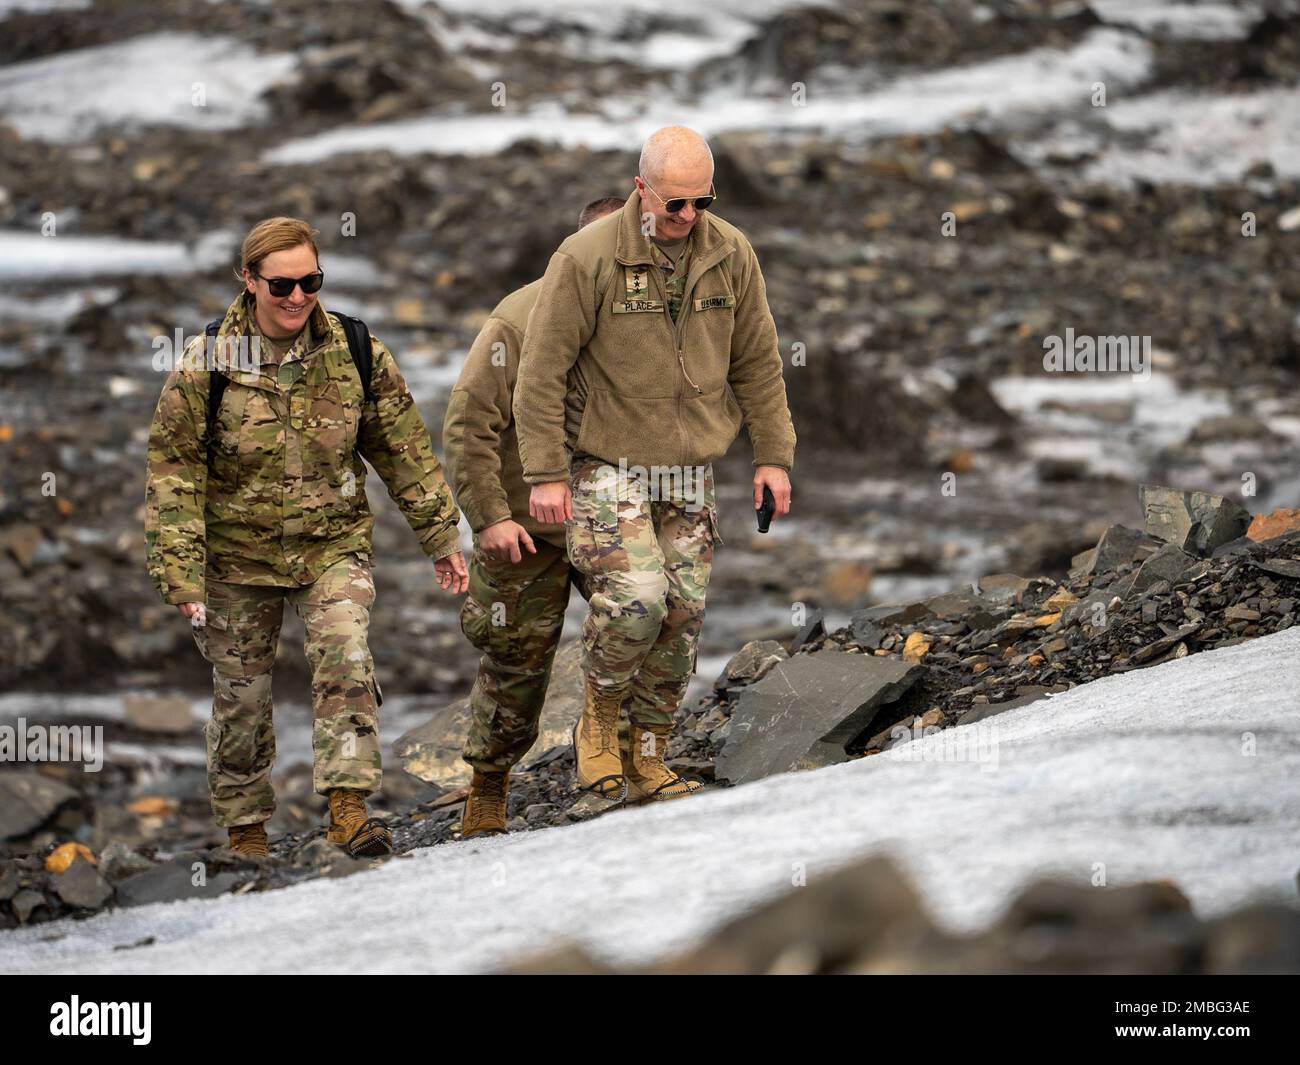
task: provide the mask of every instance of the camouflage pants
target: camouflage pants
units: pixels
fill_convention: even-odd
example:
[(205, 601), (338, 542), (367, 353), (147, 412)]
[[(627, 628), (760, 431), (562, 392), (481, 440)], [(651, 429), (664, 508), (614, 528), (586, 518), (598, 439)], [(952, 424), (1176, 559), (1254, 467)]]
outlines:
[(524, 551), (520, 563), (492, 559), (476, 551), (470, 564), (470, 587), (461, 611), (461, 628), (472, 644), (483, 653), (470, 697), (471, 727), (462, 757), (479, 771), (503, 771), (515, 765), (536, 742), (539, 721), (572, 585), (581, 582), (563, 549), (535, 537), (536, 555)]
[(670, 724), (694, 670), (715, 546), (723, 541), (718, 535), (712, 469), (707, 465), (692, 483), (642, 480), (602, 460), (575, 454), (570, 471), (574, 517), (567, 527), (567, 544), (572, 565), (589, 579), (590, 609), (583, 628), (584, 668), (590, 681), (624, 697), (630, 721), (643, 726)]
[(213, 667), (214, 695), (213, 714), (205, 729), (208, 775), (213, 812), (220, 827), (259, 823), (270, 817), (276, 805), (271, 773), (275, 757), (271, 686), (285, 599), (293, 605), (305, 627), (305, 649), (312, 675), (314, 787), (320, 794), (338, 786), (373, 792), (381, 782), (381, 763), (377, 710), (382, 699), (367, 642), (369, 616), (375, 593), (369, 564), (353, 555), (329, 567), (314, 583), (296, 589), (207, 582), (206, 625), (193, 631), (201, 653)]

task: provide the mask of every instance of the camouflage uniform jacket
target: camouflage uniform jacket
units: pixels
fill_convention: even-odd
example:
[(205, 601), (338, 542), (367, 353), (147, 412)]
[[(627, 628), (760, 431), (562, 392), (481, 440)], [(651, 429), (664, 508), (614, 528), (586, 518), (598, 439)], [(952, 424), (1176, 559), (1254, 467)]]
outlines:
[[(147, 570), (163, 598), (173, 604), (205, 601), (205, 578), (247, 585), (293, 587), (312, 583), (327, 568), (348, 554), (370, 555), (373, 520), (366, 499), (364, 455), (378, 473), (430, 557), (438, 560), (459, 550), (458, 511), (434, 453), (429, 434), (390, 352), (373, 337), (372, 398), (367, 404), (342, 328), (317, 302), (307, 325), (282, 361), (230, 372), (209, 448), (207, 419), (210, 373), (203, 359), (204, 336), (196, 337), (163, 386), (149, 437), (146, 497)], [(240, 295), (225, 313), (217, 341), (255, 336), (251, 305)]]

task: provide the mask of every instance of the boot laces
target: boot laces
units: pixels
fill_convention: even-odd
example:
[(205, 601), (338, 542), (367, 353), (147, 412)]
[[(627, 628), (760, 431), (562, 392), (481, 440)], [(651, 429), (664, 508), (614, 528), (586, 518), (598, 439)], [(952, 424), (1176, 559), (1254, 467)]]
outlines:
[(260, 850), (262, 845), (260, 834), (261, 824), (252, 824), (250, 825), (236, 826), (233, 831), (231, 843), (233, 848), (238, 848), (249, 844)]
[(336, 795), (336, 820), (341, 821), (349, 820), (354, 816), (364, 818), (367, 811), (362, 797), (358, 792), (350, 790), (340, 790)]
[(593, 707), (595, 720), (597, 728), (599, 746), (602, 751), (614, 751), (617, 746), (617, 718), (621, 704), (606, 696), (598, 696)]
[(666, 764), (664, 760), (664, 754), (667, 745), (666, 741), (655, 735), (654, 750), (653, 754), (642, 754), (640, 760), (646, 775), (655, 775), (661, 778), (669, 778), (669, 782), (681, 779)]
[(490, 773), (481, 775), (479, 792), (483, 803), (498, 804), (504, 801), (506, 792), (505, 785), (505, 774)]

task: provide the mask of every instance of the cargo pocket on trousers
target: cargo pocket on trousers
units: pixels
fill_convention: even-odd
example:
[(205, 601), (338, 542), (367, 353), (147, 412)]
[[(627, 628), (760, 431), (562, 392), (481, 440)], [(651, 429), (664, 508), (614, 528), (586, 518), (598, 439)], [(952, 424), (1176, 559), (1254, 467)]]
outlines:
[(245, 663), (232, 633), (229, 605), (211, 601), (207, 604), (205, 625), (192, 629), (196, 644), (204, 659), (220, 673), (228, 677), (242, 677), (247, 675)]
[(222, 728), (215, 719), (210, 718), (203, 726), (203, 730), (209, 787), (212, 792), (216, 791), (220, 778), (219, 772), (220, 764), (220, 749), (222, 733)]
[(708, 513), (710, 526), (712, 534), (714, 546), (721, 546), (724, 542), (720, 532), (720, 523), (717, 512), (716, 506), (710, 507)]
[(254, 782), (259, 773), (256, 729), (244, 732), (232, 728), (229, 723), (221, 724), (210, 718), (203, 728), (207, 758), (209, 788), (214, 795), (223, 787), (246, 787)]
[(473, 647), (485, 654), (488, 650), (491, 628), (491, 619), (485, 607), (475, 599), (467, 597), (462, 606), (460, 617), (462, 631)]

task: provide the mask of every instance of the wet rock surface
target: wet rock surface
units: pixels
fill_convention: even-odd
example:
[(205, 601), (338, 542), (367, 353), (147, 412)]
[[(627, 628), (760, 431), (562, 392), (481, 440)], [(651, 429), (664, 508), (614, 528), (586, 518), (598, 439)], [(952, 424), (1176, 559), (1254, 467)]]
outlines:
[(818, 656), (799, 655), (775, 665), (765, 678), (748, 687), (740, 696), (729, 719), (726, 742), (717, 763), (716, 778), (732, 784), (746, 783), (774, 773), (816, 768), (848, 760), (847, 745), (868, 729), (880, 707), (896, 701), (915, 680), (920, 668), (895, 659), (850, 654), (839, 650), (826, 650)]

